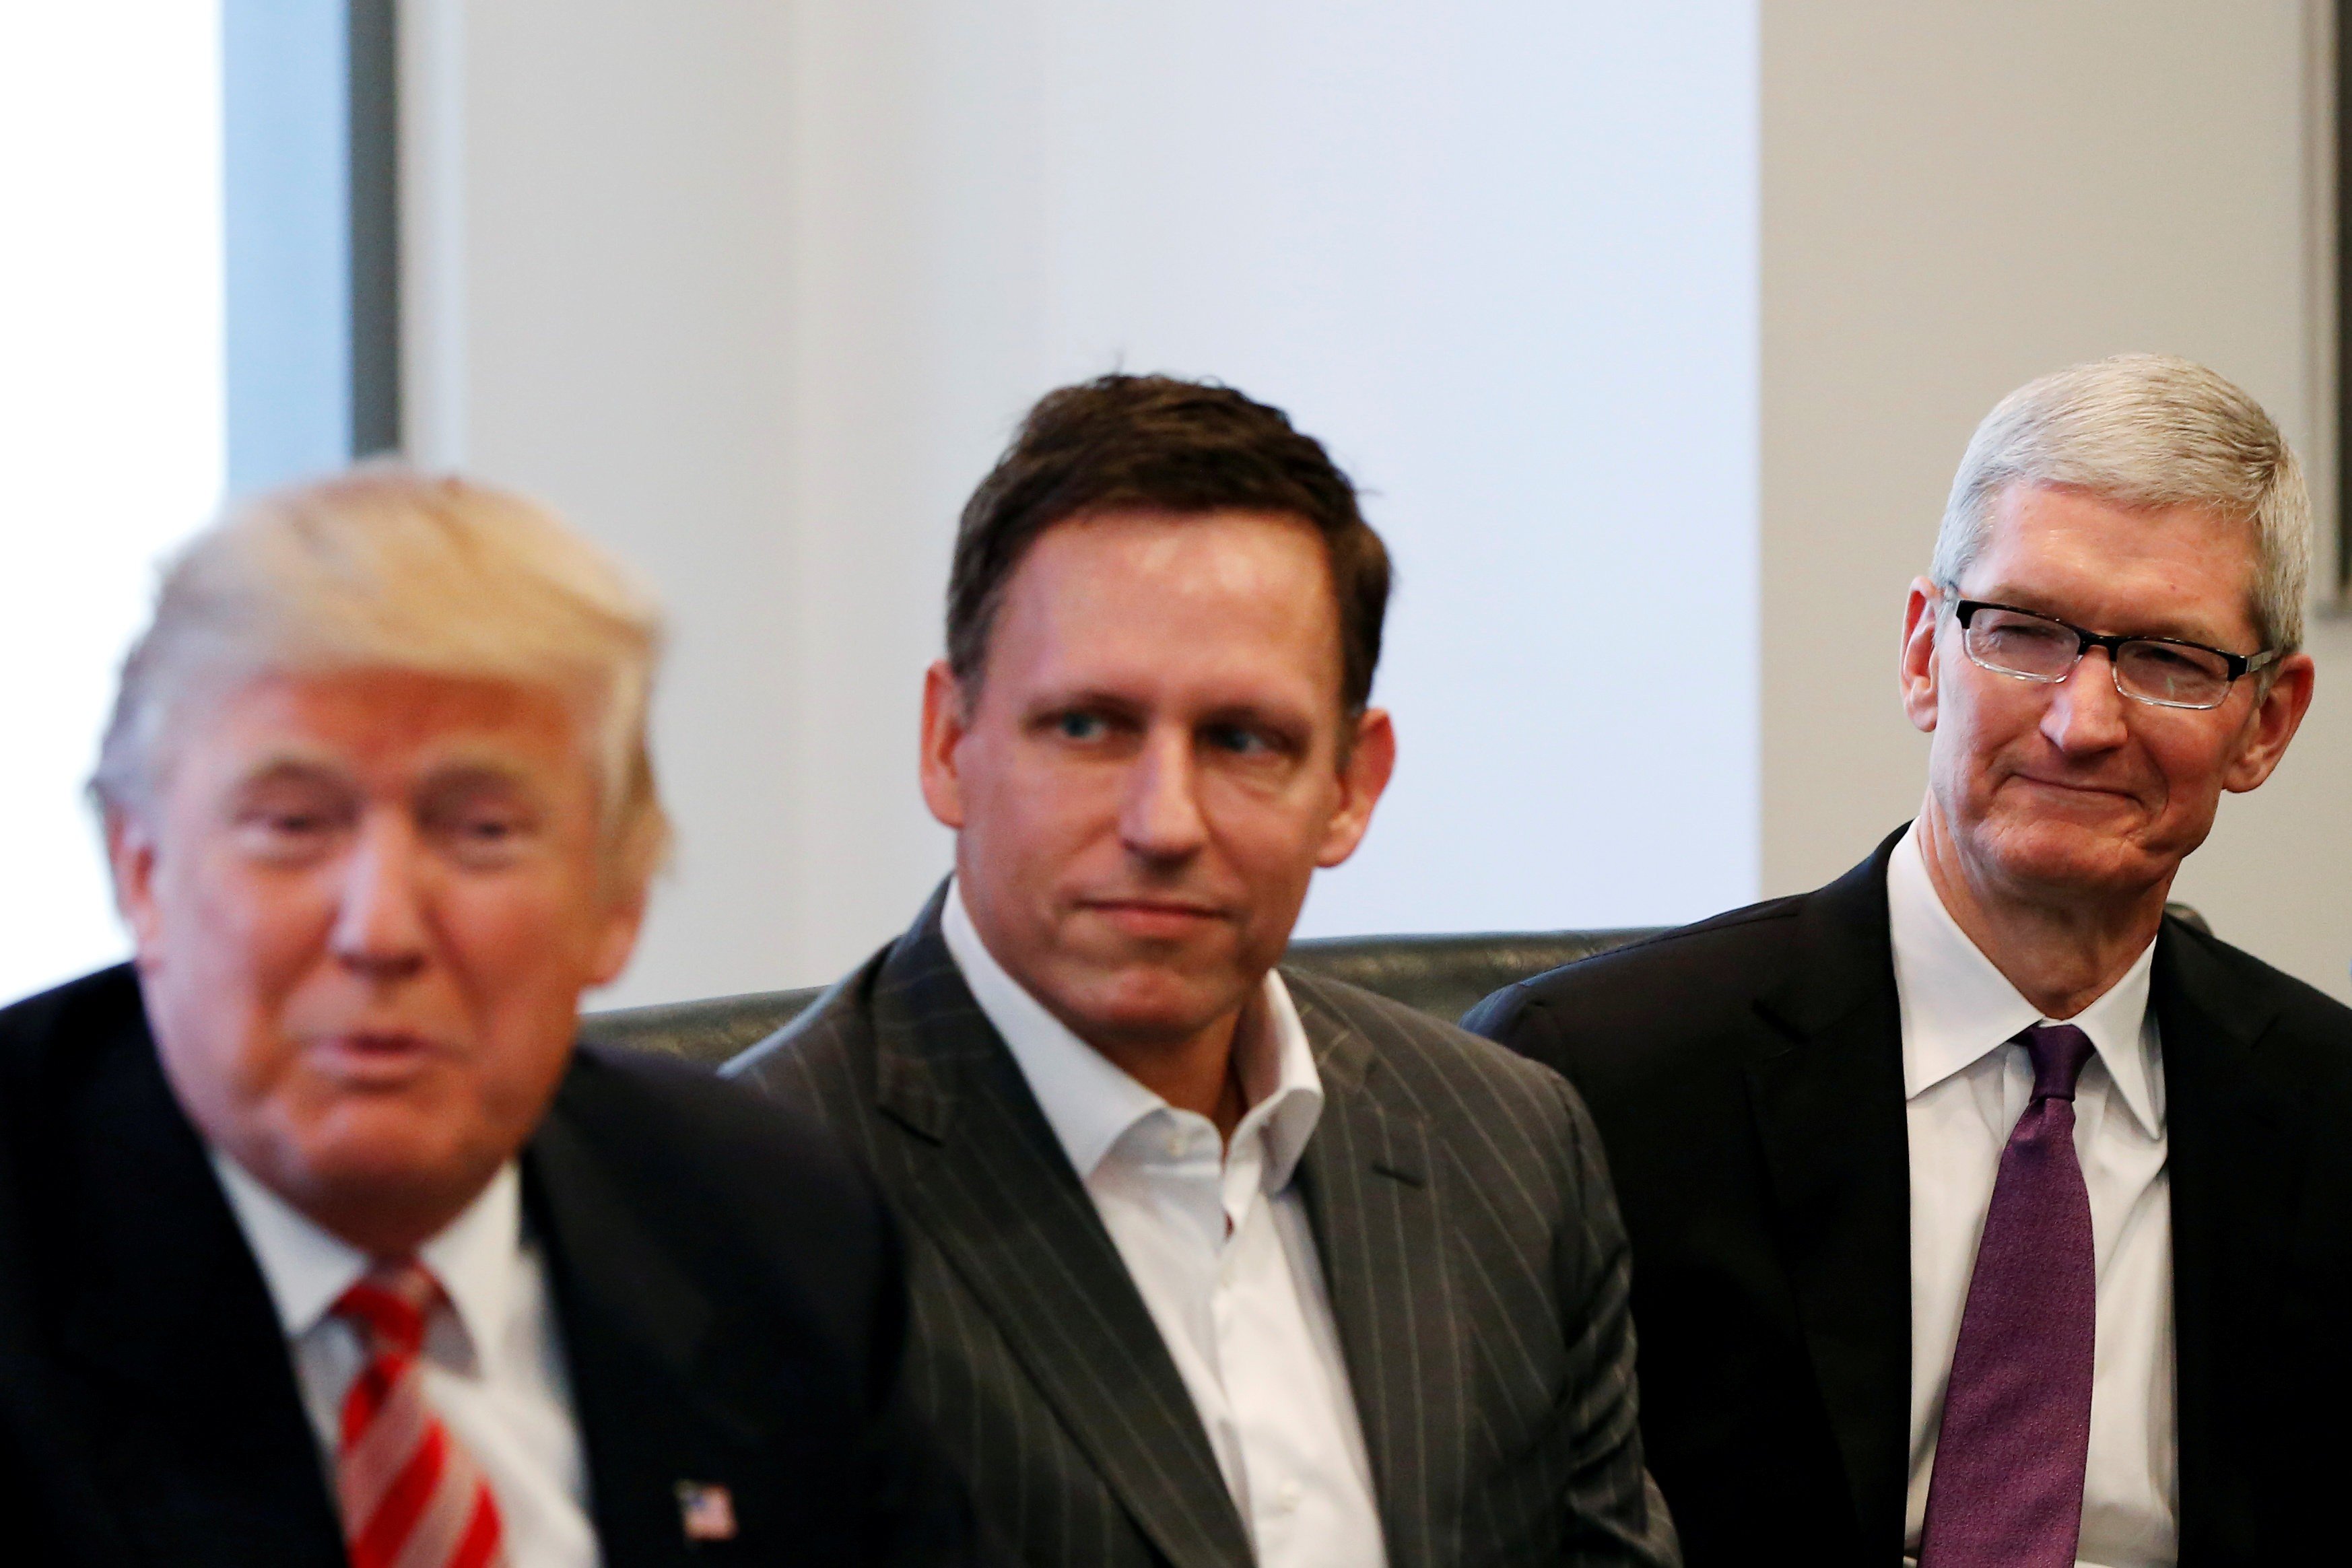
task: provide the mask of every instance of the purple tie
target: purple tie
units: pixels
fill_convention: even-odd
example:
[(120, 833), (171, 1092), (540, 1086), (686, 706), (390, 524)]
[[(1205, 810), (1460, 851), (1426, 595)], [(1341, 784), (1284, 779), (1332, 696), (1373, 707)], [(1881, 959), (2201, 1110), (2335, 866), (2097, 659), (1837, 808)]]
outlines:
[(2075, 1085), (2094, 1047), (2080, 1029), (2043, 1024), (2015, 1037), (2031, 1053), (2035, 1079), (2032, 1098), (2003, 1150), (1971, 1279), (1951, 1368), (1923, 1528), (1919, 1568), (2069, 1568), (2075, 1562), (2087, 1456), (2094, 1372), (2095, 1285), (2094, 1238), (2087, 1190), (2074, 1145)]

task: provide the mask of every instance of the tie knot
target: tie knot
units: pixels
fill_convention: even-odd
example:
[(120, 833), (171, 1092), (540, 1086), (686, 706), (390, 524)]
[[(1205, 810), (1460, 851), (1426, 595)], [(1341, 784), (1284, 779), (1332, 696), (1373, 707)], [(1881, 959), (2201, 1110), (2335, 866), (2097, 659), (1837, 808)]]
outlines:
[(2073, 1101), (2080, 1074), (2094, 1052), (2092, 1042), (2082, 1030), (2067, 1023), (2030, 1027), (2016, 1038), (2027, 1047), (2036, 1076), (2032, 1097), (2034, 1102), (2053, 1098)]
[(414, 1358), (421, 1351), (426, 1321), (444, 1298), (441, 1286), (428, 1269), (414, 1258), (378, 1263), (337, 1299), (332, 1312), (354, 1323), (373, 1354), (393, 1354)]

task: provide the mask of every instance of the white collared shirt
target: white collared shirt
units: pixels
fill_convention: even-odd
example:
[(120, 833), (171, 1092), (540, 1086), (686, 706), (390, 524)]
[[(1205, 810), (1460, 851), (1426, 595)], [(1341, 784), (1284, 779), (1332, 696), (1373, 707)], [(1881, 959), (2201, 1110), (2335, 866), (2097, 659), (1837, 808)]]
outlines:
[(2033, 1077), (2027, 1051), (2011, 1038), (2040, 1021), (2066, 1021), (2083, 1030), (2095, 1051), (2076, 1087), (2074, 1143), (2088, 1190), (2095, 1258), (2095, 1346), (2090, 1440), (2078, 1563), (2103, 1568), (2163, 1568), (2178, 1559), (2172, 1255), (2163, 1071), (2156, 1019), (2148, 1005), (2153, 943), (2109, 990), (2069, 1020), (2045, 1020), (1960, 929), (1936, 892), (1916, 841), (1916, 824), (1895, 848), (1888, 869), (1889, 915), (1901, 1018), (1909, 1154), (1912, 1353), (1906, 1554), (1917, 1552), (1945, 1395), (1972, 1270), (2002, 1150), (2031, 1097)]
[(1008, 1046), (1120, 1253), (1194, 1403), (1232, 1495), (1264, 1568), (1382, 1568), (1386, 1554), (1364, 1442), (1312, 1233), (1293, 1174), (1321, 1113), (1324, 1096), (1304, 1028), (1279, 975), (1271, 971), (1234, 1045), (1247, 1109), (1226, 1148), (1209, 1118), (1172, 1107), (1079, 1039), (1008, 975), (987, 949), (952, 883), (942, 917), (946, 944), (982, 1009)]
[[(470, 1207), (419, 1249), (419, 1258), (441, 1283), (453, 1310), (436, 1314), (426, 1328), (425, 1395), (449, 1431), (479, 1464), (500, 1511), (508, 1568), (593, 1568), (601, 1555), (587, 1511), (584, 1466), (555, 1321), (538, 1250), (522, 1230), (519, 1172), (510, 1160)], [(213, 1164), (276, 1305), (331, 1490), (341, 1405), (365, 1358), (359, 1334), (330, 1309), (371, 1266), (368, 1256), (315, 1225), (222, 1152), (213, 1150)]]

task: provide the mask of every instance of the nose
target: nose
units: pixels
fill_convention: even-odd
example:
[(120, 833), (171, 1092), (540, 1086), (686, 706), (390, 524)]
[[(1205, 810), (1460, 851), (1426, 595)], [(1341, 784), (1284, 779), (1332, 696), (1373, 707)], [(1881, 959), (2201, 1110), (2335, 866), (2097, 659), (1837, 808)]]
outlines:
[(2125, 709), (2126, 699), (2116, 687), (2110, 655), (2103, 649), (2095, 648), (2086, 653), (2065, 679), (2054, 687), (2041, 728), (2046, 738), (2062, 753), (2072, 755), (2092, 754), (2122, 746), (2127, 735)]
[(1205, 841), (1205, 825), (1197, 797), (1198, 779), (1190, 735), (1172, 729), (1166, 733), (1153, 732), (1139, 753), (1129, 771), (1120, 821), (1121, 841), (1131, 852), (1156, 862), (1178, 861), (1197, 852)]
[(425, 967), (427, 945), (420, 846), (411, 825), (387, 815), (365, 821), (345, 862), (336, 919), (330, 939), (333, 955), (340, 963), (371, 979), (387, 981), (408, 977)]

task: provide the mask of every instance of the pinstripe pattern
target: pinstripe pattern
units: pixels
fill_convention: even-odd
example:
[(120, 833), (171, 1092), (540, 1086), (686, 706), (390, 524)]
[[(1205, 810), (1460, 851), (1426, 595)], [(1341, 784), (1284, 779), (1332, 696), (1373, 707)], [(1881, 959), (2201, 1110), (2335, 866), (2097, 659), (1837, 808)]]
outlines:
[[(1285, 972), (1323, 1074), (1328, 1103), (1299, 1169), (1373, 1470), (1391, 1563), (1402, 1568), (1476, 1563), (1661, 1563), (1674, 1561), (1671, 1529), (1642, 1468), (1633, 1383), (1625, 1247), (1591, 1123), (1559, 1076), (1439, 1022), (1349, 987)], [(1251, 1551), (1189, 1396), (1107, 1232), (1007, 1051), (972, 999), (940, 938), (936, 898), (911, 931), (728, 1069), (824, 1117), (871, 1165), (907, 1222), (913, 1311), (908, 1386), (966, 1471), (980, 1511), (1018, 1562), (1038, 1565), (1245, 1565)]]

